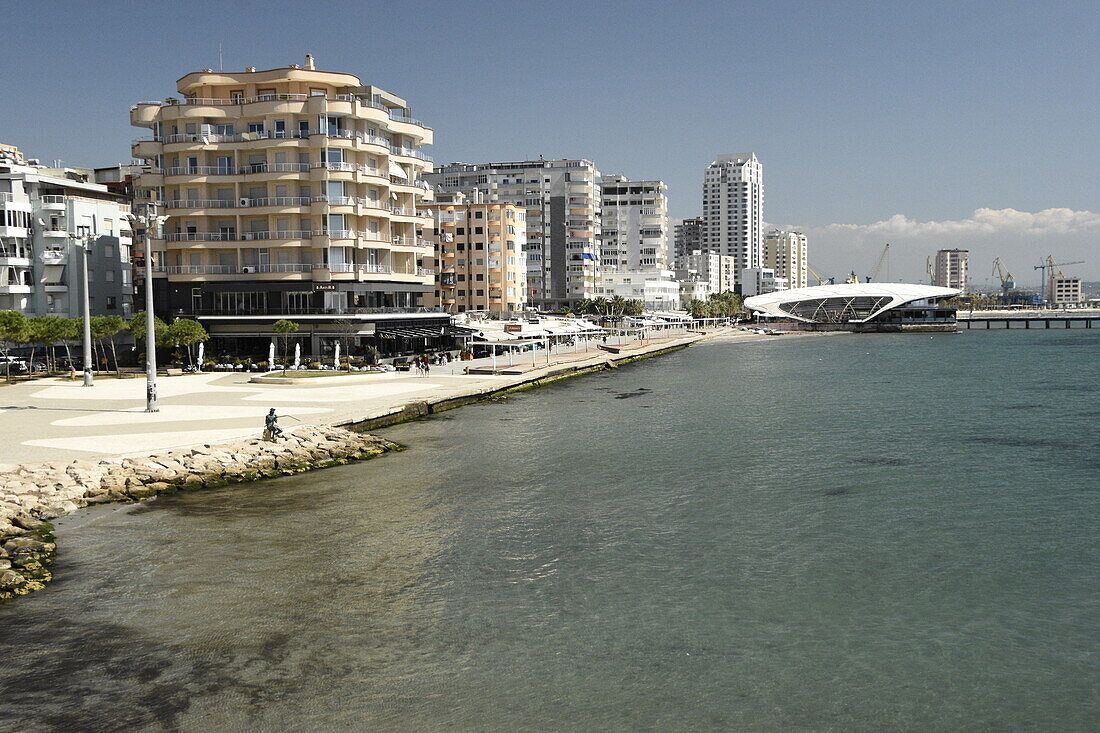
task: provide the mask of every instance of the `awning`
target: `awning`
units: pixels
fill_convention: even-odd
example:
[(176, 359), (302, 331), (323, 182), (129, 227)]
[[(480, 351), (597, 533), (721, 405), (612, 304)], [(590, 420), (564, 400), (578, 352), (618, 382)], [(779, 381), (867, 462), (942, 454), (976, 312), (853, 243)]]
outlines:
[(389, 172), (391, 176), (397, 177), (403, 179), (408, 180), (408, 176), (405, 172), (399, 165), (392, 161), (389, 161)]
[(448, 327), (443, 325), (434, 327), (423, 326), (417, 327), (383, 328), (379, 328), (376, 334), (377, 338), (394, 339), (400, 338), (417, 339), (423, 339), (438, 338), (445, 335)]

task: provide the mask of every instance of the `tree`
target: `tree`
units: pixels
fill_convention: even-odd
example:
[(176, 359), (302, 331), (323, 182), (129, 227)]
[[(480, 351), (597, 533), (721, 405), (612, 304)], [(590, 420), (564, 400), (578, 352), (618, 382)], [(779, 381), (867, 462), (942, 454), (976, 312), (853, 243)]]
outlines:
[(66, 319), (61, 319), (62, 324), (60, 337), (66, 352), (66, 356), (71, 368), (73, 363), (70, 347), (70, 342), (74, 342), (80, 340), (83, 335), (83, 323), (81, 318), (68, 318)]
[(620, 295), (615, 295), (610, 300), (608, 304), (609, 308), (609, 315), (616, 318), (623, 316), (625, 312), (627, 304), (627, 299)]
[(361, 328), (361, 322), (350, 319), (339, 319), (334, 322), (342, 347), (343, 352), (348, 359), (348, 369), (350, 372), (352, 366), (350, 357), (351, 355), (350, 346), (354, 339), (358, 334)]
[[(128, 323), (128, 328), (134, 336), (136, 340), (144, 343), (145, 339), (146, 321), (146, 313), (142, 311), (135, 314)], [(155, 343), (156, 346), (164, 346), (172, 344), (167, 337), (168, 327), (166, 323), (158, 317), (154, 317)]]
[[(34, 345), (41, 345), (47, 350), (59, 341), (64, 339), (69, 331), (68, 320), (55, 315), (36, 317), (29, 319), (30, 342)], [(46, 351), (46, 358), (47, 371), (52, 371), (53, 367), (50, 351)], [(33, 362), (34, 351), (33, 347), (31, 357)]]
[[(295, 322), (285, 319), (280, 319), (273, 324), (273, 331), (280, 336), (283, 343), (284, 376), (286, 371), (287, 349), (290, 335), (299, 331), (299, 324)], [(275, 365), (269, 365), (271, 368)]]
[[(27, 320), (24, 314), (18, 311), (10, 310), (0, 311), (0, 342), (6, 345), (3, 351), (5, 356), (9, 356), (11, 347), (18, 344), (27, 343)], [(11, 380), (11, 361), (9, 358), (6, 363), (7, 379)]]
[(644, 311), (644, 301), (637, 299), (630, 299), (626, 301), (624, 309), (624, 315), (631, 316), (641, 316)]
[(194, 363), (191, 348), (195, 344), (203, 342), (209, 338), (208, 334), (200, 323), (192, 319), (176, 318), (167, 329), (166, 340), (173, 344), (184, 346), (186, 350), (189, 365)]
[(118, 333), (127, 328), (126, 322), (119, 316), (115, 315), (109, 316), (93, 316), (91, 319), (91, 328), (93, 337), (100, 340), (106, 339), (110, 346), (112, 357), (115, 367), (116, 375), (119, 371), (115, 339), (114, 338)]

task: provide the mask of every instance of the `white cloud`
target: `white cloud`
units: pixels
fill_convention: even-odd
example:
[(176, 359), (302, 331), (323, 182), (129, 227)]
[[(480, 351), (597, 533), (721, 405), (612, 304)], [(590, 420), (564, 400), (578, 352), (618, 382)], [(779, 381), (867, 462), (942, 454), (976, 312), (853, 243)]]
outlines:
[(815, 269), (829, 275), (842, 275), (853, 269), (862, 274), (872, 269), (885, 243), (890, 241), (890, 279), (919, 280), (925, 278), (925, 259), (941, 248), (963, 248), (971, 251), (971, 280), (977, 285), (992, 283), (990, 271), (993, 258), (998, 257), (1016, 274), (1018, 282), (1039, 282), (1033, 266), (1049, 253), (1061, 262), (1084, 260), (1086, 264), (1067, 268), (1067, 272), (1091, 280), (1100, 279), (1100, 253), (1095, 245), (1100, 241), (1100, 213), (1062, 208), (1051, 208), (1036, 212), (1001, 209), (979, 208), (966, 218), (955, 220), (919, 221), (900, 213), (870, 224), (833, 223), (821, 226), (785, 227), (801, 230), (808, 235), (810, 260)]
[(1028, 234), (1043, 236), (1051, 234), (1069, 234), (1088, 231), (1100, 231), (1100, 214), (1088, 211), (1076, 211), (1066, 208), (1050, 208), (1034, 213), (1008, 209), (979, 208), (967, 219), (922, 222), (911, 219), (903, 214), (896, 214), (887, 219), (867, 225), (833, 223), (824, 228), (830, 230), (860, 232), (898, 237), (912, 237), (958, 235), (988, 235), (1005, 233)]

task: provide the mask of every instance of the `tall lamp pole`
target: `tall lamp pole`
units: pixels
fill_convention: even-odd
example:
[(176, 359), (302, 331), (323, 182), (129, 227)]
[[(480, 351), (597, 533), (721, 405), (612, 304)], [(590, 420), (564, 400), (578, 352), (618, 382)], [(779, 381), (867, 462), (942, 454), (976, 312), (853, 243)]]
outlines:
[(82, 264), (81, 272), (82, 282), (82, 309), (83, 331), (83, 387), (93, 387), (93, 374), (92, 370), (93, 362), (90, 320), (90, 301), (88, 263), (88, 251), (92, 245), (93, 236), (85, 230), (77, 232), (81, 242)]
[(152, 239), (159, 236), (159, 227), (164, 218), (156, 215), (156, 202), (149, 202), (146, 206), (146, 214), (141, 217), (131, 217), (135, 221), (142, 221), (145, 225), (144, 258), (145, 279), (146, 349), (147, 396), (146, 412), (159, 412), (158, 404), (156, 374), (156, 351), (155, 318), (153, 308)]

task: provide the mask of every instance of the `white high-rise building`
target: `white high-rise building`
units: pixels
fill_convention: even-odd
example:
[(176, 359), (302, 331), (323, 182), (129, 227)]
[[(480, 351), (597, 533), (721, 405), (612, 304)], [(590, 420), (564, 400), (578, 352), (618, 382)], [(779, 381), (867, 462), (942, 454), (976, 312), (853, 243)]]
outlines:
[(705, 169), (703, 187), (703, 217), (706, 221), (703, 236), (703, 250), (734, 257), (736, 262), (735, 271), (739, 279), (743, 269), (760, 267), (763, 254), (763, 188), (762, 167), (755, 154), (751, 153), (721, 155)]
[(611, 268), (618, 270), (667, 270), (669, 266), (669, 232), (667, 212), (667, 186), (661, 181), (629, 181), (623, 175), (603, 177), (601, 185), (602, 211), (601, 265), (605, 272)]
[(600, 272), (599, 247), (600, 229), (600, 173), (589, 160), (541, 160), (476, 164), (456, 163), (438, 167), (434, 172), (424, 174), (423, 179), (442, 192), (459, 191), (480, 201), (494, 203), (512, 203), (526, 208), (527, 299), (530, 305), (544, 309), (553, 309), (596, 297)]
[(967, 293), (969, 280), (968, 266), (969, 256), (968, 250), (956, 249), (942, 249), (937, 251), (934, 262), (933, 285), (959, 289), (963, 294)]
[(791, 288), (807, 288), (808, 280), (807, 237), (800, 232), (775, 229), (765, 236), (762, 266), (774, 271), (774, 275), (779, 278), (785, 278)]

